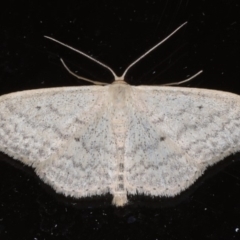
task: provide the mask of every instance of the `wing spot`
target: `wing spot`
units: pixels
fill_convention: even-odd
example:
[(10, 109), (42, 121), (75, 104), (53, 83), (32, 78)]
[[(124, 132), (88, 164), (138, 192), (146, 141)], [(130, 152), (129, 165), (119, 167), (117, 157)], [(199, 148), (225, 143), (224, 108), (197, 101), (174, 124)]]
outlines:
[(167, 138), (165, 137), (160, 137), (160, 140), (161, 142), (165, 140)]

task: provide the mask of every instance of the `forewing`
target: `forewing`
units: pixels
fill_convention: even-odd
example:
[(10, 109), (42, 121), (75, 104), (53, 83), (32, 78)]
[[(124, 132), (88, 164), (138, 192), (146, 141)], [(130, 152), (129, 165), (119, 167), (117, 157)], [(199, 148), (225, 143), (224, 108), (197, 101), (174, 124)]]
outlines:
[(207, 166), (212, 164), (235, 152), (240, 150), (240, 97), (234, 94), (210, 90), (170, 87), (153, 87), (141, 86), (132, 88), (133, 108), (134, 113), (132, 117), (133, 121), (130, 124), (130, 131), (128, 134), (126, 146), (126, 167), (127, 181), (129, 185), (128, 191), (131, 193), (140, 192), (155, 195), (174, 195), (189, 186), (200, 176)]
[[(108, 92), (107, 87), (92, 86), (88, 87), (53, 88), (53, 89), (25, 91), (6, 95), (0, 98), (0, 150), (5, 153), (22, 162), (35, 168), (38, 175), (56, 190), (66, 195), (79, 196), (85, 196), (93, 194), (100, 194), (108, 189), (111, 182), (111, 177), (109, 173), (113, 167), (112, 159), (114, 159), (114, 142), (111, 146), (105, 144), (112, 136), (109, 124), (108, 114), (106, 110), (107, 96)], [(101, 182), (101, 187), (97, 188)]]

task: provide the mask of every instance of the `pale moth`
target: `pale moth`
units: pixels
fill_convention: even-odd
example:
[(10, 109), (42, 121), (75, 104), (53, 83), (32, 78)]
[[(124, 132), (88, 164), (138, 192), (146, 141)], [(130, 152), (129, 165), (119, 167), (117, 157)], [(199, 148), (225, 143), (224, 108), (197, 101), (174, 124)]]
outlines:
[[(51, 38), (49, 38), (82, 54), (110, 70), (115, 79), (112, 84), (100, 83), (82, 77), (78, 77), (91, 82), (97, 85), (90, 86), (50, 88), (18, 92), (4, 95), (0, 97), (0, 151), (34, 168), (37, 175), (57, 192), (69, 196), (78, 198), (109, 193), (113, 195), (113, 205), (122, 206), (128, 202), (127, 194), (134, 194), (138, 193), (153, 196), (174, 196), (190, 186), (204, 171), (207, 167), (240, 150), (240, 96), (231, 93), (204, 89), (162, 86), (130, 86), (124, 80), (126, 73), (133, 65), (166, 40), (185, 24), (184, 23), (167, 37), (140, 57), (129, 66), (119, 78), (112, 69), (82, 52)], [(68, 71), (74, 75), (66, 66), (63, 62)]]

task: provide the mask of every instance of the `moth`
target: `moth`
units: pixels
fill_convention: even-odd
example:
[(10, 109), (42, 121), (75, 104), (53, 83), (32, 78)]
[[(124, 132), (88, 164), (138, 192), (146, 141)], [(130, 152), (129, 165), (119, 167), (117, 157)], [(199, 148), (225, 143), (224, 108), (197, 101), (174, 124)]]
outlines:
[[(117, 206), (124, 206), (128, 201), (127, 195), (139, 193), (154, 196), (174, 196), (190, 186), (204, 172), (207, 167), (240, 150), (240, 97), (232, 93), (203, 89), (166, 86), (132, 86), (126, 83), (124, 78), (128, 70), (140, 60), (169, 38), (186, 23), (184, 23), (167, 37), (136, 60), (125, 70), (122, 76), (117, 76), (111, 68), (84, 53), (54, 39), (49, 38), (89, 58), (110, 70), (114, 77), (113, 84), (96, 82), (82, 77), (77, 77), (96, 84), (91, 86), (51, 88), (17, 92), (0, 96), (0, 151), (25, 164), (34, 168), (37, 175), (57, 192), (69, 196), (78, 198), (109, 193), (113, 195), (113, 204)], [(67, 70), (75, 76), (65, 63), (61, 60)], [(178, 84), (191, 79), (186, 79)]]

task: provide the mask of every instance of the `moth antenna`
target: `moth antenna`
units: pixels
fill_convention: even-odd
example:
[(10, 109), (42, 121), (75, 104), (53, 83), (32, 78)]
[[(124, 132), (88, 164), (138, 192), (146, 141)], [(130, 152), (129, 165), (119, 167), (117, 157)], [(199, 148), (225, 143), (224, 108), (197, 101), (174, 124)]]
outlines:
[(150, 49), (138, 58), (128, 66), (120, 78), (123, 79), (124, 79), (125, 76), (129, 69), (133, 66), (143, 58), (155, 49), (162, 44), (173, 35), (185, 25), (188, 23), (186, 22), (185, 22), (177, 28), (171, 33), (157, 44)]
[[(48, 36), (43, 36), (48, 39), (49, 39), (74, 51), (88, 58), (102, 66), (110, 71), (114, 77), (114, 82), (119, 81), (121, 81), (125, 83), (124, 79), (126, 74), (129, 70), (132, 67), (143, 58), (162, 44), (167, 40), (185, 25), (188, 23), (186, 22), (185, 22), (177, 28), (171, 33), (157, 44), (150, 49), (138, 58), (127, 67), (124, 72), (120, 77), (116, 75), (116, 74), (110, 67), (96, 59), (81, 51), (74, 48), (69, 45), (57, 40), (53, 38)], [(69, 73), (76, 77), (95, 84), (100, 85), (105, 85), (108, 83), (102, 83), (82, 77), (83, 76), (79, 76), (71, 71), (66, 65), (61, 58), (61, 61), (64, 66)], [(170, 85), (178, 85), (182, 83), (186, 82), (192, 79), (201, 73), (203, 71), (201, 71), (199, 72), (190, 78), (182, 81), (180, 82), (167, 84)]]
[(119, 78), (113, 70), (108, 66), (96, 59), (81, 51), (74, 48), (69, 45), (66, 44), (51, 37), (45, 36), (44, 37), (58, 43), (59, 44), (64, 46), (84, 56), (88, 58), (97, 63), (105, 68), (107, 68), (113, 75), (115, 80), (117, 80)]

